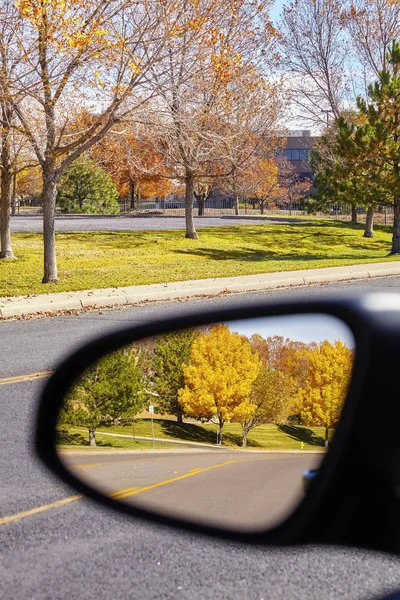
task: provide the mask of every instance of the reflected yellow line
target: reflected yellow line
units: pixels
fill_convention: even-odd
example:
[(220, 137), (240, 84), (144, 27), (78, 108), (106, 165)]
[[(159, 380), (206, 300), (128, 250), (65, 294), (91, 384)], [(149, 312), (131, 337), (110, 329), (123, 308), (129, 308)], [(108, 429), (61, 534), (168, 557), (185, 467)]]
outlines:
[(95, 467), (100, 466), (106, 464), (110, 464), (108, 463), (92, 463), (92, 464), (74, 465), (68, 467), (68, 469), (82, 469), (90, 467)]
[(41, 372), (32, 373), (18, 376), (9, 377), (0, 379), (0, 385), (7, 385), (22, 382), (30, 381), (38, 379), (50, 377), (53, 373), (53, 371), (45, 371)]
[(133, 489), (133, 491), (126, 491), (124, 494), (122, 490), (116, 499), (120, 500), (121, 499), (134, 495), (181, 480), (194, 476), (200, 473), (206, 472), (212, 470), (225, 466), (241, 462), (248, 462), (243, 460), (231, 460), (220, 464), (208, 467), (195, 469), (185, 474), (176, 477), (143, 487), (141, 488)]
[[(194, 469), (182, 475), (140, 488), (133, 487), (115, 491), (107, 496), (113, 499), (119, 500), (159, 487), (197, 475), (201, 473), (209, 471), (233, 464), (248, 462), (256, 460), (265, 460), (258, 458), (250, 458), (248, 459), (230, 460), (220, 464), (207, 467)], [(76, 495), (28, 510), (8, 516), (0, 518), (0, 526), (26, 518), (52, 509), (62, 507), (85, 497), (82, 495)], [(90, 465), (81, 465), (84, 466), (92, 466)]]
[(119, 499), (119, 497), (125, 497), (126, 494), (138, 489), (135, 487), (130, 487), (132, 488), (127, 488), (110, 494), (107, 496), (113, 499)]

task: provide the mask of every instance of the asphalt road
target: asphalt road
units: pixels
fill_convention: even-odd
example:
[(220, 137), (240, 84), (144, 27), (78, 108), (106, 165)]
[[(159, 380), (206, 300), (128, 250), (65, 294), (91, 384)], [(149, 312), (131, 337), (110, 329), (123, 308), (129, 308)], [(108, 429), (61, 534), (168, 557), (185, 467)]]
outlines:
[(238, 531), (261, 531), (280, 523), (292, 512), (303, 496), (302, 475), (306, 469), (317, 468), (323, 457), (323, 453), (270, 453), (241, 450), (231, 451), (195, 451), (189, 450), (175, 450), (143, 454), (94, 454), (90, 451), (80, 456), (63, 451), (61, 456), (62, 461), (74, 476), (95, 488), (103, 494), (130, 505), (174, 517)]
[[(47, 509), (34, 515), (0, 526), (0, 596), (9, 599), (28, 600), (89, 598), (118, 600), (127, 598), (160, 599), (180, 598), (202, 600), (206, 598), (258, 600), (275, 599), (339, 600), (343, 598), (368, 599), (400, 587), (400, 560), (394, 557), (353, 549), (315, 547), (280, 549), (251, 548), (169, 530), (112, 513), (86, 500), (82, 500)], [(147, 322), (157, 316), (195, 311), (201, 305), (235, 304), (240, 298), (236, 296), (205, 301), (193, 300), (186, 303), (162, 303), (154, 305), (88, 313), (75, 316), (0, 323), (0, 378), (52, 369), (66, 353), (86, 339), (129, 323)], [(57, 481), (35, 458), (32, 451), (32, 430), (37, 400), (43, 381), (32, 381), (0, 386), (0, 515), (9, 516), (70, 497), (76, 493)], [(383, 278), (368, 281), (248, 294), (241, 298), (250, 304), (260, 299), (308, 298), (335, 295), (345, 296), (370, 291), (400, 292), (400, 278)]]
[[(185, 229), (185, 221), (184, 217), (153, 217), (149, 218), (137, 217), (123, 217), (56, 217), (55, 223), (56, 231), (120, 231), (143, 230), (168, 230)], [(11, 217), (11, 232), (43, 232), (43, 217), (37, 216), (22, 217)], [(216, 227), (238, 225), (255, 225), (257, 221), (245, 218), (239, 219), (224, 219), (216, 217), (195, 217), (195, 228), (210, 227)], [(278, 222), (286, 222), (284, 218)], [(275, 222), (271, 220), (270, 223)]]

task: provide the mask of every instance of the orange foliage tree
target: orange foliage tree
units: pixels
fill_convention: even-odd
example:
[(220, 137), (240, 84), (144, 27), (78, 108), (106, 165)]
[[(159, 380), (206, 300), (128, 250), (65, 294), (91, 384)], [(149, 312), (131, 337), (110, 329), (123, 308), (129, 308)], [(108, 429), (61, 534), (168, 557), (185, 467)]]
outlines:
[[(105, 136), (115, 125), (140, 107), (151, 95), (147, 84), (149, 77), (162, 59), (167, 37), (173, 33), (163, 27), (164, 15), (185, 10), (183, 4), (176, 0), (79, 0), (18, 0), (17, 4), (20, 16), (24, 23), (24, 34), (18, 41), (25, 61), (18, 74), (18, 88), (9, 86), (6, 91), (19, 122), (21, 131), (29, 141), (42, 170), (44, 222), (44, 270), (43, 283), (56, 282), (58, 278), (55, 244), (54, 218), (58, 183), (63, 172), (79, 157)], [(80, 123), (77, 118), (83, 106), (92, 108), (93, 120), (88, 126), (71, 129), (72, 122)], [(27, 102), (19, 102), (18, 93), (22, 86)]]

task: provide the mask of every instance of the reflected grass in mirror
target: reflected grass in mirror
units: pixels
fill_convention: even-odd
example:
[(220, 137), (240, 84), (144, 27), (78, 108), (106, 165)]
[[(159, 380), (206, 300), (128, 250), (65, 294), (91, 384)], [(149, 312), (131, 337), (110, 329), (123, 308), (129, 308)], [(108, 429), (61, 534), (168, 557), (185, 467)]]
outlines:
[[(302, 473), (319, 465), (337, 427), (350, 379), (355, 350), (353, 335), (341, 321), (328, 315), (297, 315), (243, 320), (176, 332), (134, 343), (106, 356), (86, 370), (70, 391), (60, 414), (58, 430), (58, 450), (62, 460), (75, 476), (115, 499), (159, 513), (235, 530), (260, 530), (282, 521), (302, 498)], [(88, 462), (88, 454), (102, 454)]]

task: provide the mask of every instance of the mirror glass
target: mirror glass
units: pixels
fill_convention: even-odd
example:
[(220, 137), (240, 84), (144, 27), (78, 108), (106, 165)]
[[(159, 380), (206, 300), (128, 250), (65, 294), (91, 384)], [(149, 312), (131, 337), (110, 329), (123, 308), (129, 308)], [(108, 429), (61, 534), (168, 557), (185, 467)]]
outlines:
[(115, 500), (165, 515), (238, 531), (255, 531), (274, 526), (286, 518), (304, 496), (303, 472), (310, 469), (317, 469), (335, 433), (350, 380), (355, 351), (354, 339), (348, 326), (332, 316), (320, 314), (256, 318), (210, 325), (137, 341), (107, 355), (87, 369), (71, 388), (59, 416), (58, 431), (58, 451), (62, 461), (75, 476)]

